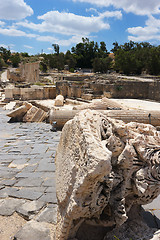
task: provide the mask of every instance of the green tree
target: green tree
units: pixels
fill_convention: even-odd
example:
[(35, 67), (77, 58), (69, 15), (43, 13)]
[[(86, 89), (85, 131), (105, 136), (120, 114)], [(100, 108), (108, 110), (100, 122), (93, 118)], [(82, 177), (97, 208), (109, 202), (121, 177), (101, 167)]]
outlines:
[(45, 73), (47, 72), (47, 64), (43, 61), (41, 61), (40, 64), (40, 70)]
[(19, 53), (18, 52), (13, 54), (12, 54), (10, 58), (10, 60), (12, 64), (13, 67), (17, 68), (18, 67), (21, 60), (20, 57)]
[(0, 48), (0, 55), (3, 59), (6, 64), (7, 64), (9, 59), (11, 55), (11, 54), (10, 50), (5, 49), (7, 48), (1, 47)]
[(74, 69), (76, 65), (77, 61), (76, 60), (75, 54), (73, 54), (68, 50), (65, 55), (65, 65), (68, 65), (69, 69)]
[(98, 58), (98, 57), (94, 59), (93, 62), (93, 68), (94, 72), (96, 72), (107, 73), (107, 72), (111, 67), (111, 65), (112, 59), (108, 57), (104, 58)]
[(53, 48), (54, 46), (54, 50), (57, 56), (58, 54), (59, 56), (59, 51), (60, 49), (58, 44), (52, 44)]

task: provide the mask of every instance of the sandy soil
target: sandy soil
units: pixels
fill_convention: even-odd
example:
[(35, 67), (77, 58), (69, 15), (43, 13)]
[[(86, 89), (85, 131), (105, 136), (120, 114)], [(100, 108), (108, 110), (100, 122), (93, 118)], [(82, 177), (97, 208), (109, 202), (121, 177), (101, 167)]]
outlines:
[(26, 220), (25, 220), (16, 213), (12, 214), (14, 215), (8, 217), (4, 216), (0, 216), (0, 239), (3, 240), (13, 240), (14, 238), (14, 236), (21, 228), (26, 222)]
[[(16, 213), (15, 213), (11, 216), (0, 216), (0, 240), (14, 240), (14, 236), (23, 226), (27, 221)], [(52, 224), (46, 224), (45, 222), (46, 226), (50, 229), (50, 235), (52, 240), (54, 240), (54, 235), (56, 226)], [(29, 238), (28, 240), (30, 240)]]

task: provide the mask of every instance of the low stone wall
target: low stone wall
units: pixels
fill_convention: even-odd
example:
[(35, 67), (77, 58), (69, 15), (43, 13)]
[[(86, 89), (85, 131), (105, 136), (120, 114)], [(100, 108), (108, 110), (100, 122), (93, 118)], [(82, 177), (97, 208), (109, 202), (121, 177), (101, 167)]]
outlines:
[(45, 86), (46, 87), (26, 88), (6, 88), (5, 91), (5, 99), (8, 100), (37, 100), (50, 99), (54, 99), (56, 96), (56, 89), (55, 87), (51, 87)]
[(72, 97), (79, 98), (87, 94), (88, 89), (91, 96), (92, 94), (92, 98), (98, 98), (101, 96), (106, 96), (105, 94), (109, 95), (109, 97), (114, 98), (127, 98), (144, 99), (148, 99), (160, 101), (160, 82), (156, 81), (154, 82), (150, 82), (130, 81), (132, 80), (126, 81), (119, 81), (119, 80), (114, 83), (98, 84), (94, 83), (80, 84), (75, 82), (73, 83), (65, 81), (56, 83), (56, 88), (57, 94), (61, 94), (65, 97)]

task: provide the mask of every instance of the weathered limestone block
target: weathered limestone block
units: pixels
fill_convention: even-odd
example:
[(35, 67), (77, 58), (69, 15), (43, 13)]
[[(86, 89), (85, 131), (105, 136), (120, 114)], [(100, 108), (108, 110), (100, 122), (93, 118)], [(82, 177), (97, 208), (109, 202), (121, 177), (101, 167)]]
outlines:
[(64, 104), (64, 97), (62, 95), (58, 95), (55, 100), (55, 104), (53, 105), (58, 106), (63, 106)]
[(32, 106), (27, 112), (23, 118), (23, 122), (40, 122), (44, 121), (47, 117), (48, 116), (47, 112), (43, 111), (43, 110), (38, 108), (34, 106)]
[(98, 100), (96, 99), (97, 100), (92, 100), (92, 102), (90, 103), (78, 106), (76, 106), (72, 109), (75, 110), (80, 110), (89, 109), (96, 110), (100, 109), (102, 110), (113, 109), (117, 109), (121, 110), (122, 109), (122, 105), (121, 105), (114, 101), (105, 97), (103, 98)]
[(14, 110), (8, 113), (7, 116), (13, 118), (19, 118), (23, 117), (26, 112), (32, 107), (32, 104), (28, 103), (29, 102), (24, 102), (23, 105), (18, 108), (17, 108)]
[[(143, 205), (150, 202), (159, 195), (160, 191), (160, 134), (152, 125), (132, 122), (127, 124), (119, 120), (107, 118), (102, 114), (96, 111), (83, 110), (71, 120), (66, 123), (63, 129), (56, 156), (56, 183), (58, 206), (56, 240), (64, 240), (71, 239), (75, 237), (79, 240), (91, 239), (103, 240), (109, 230), (120, 228), (128, 219), (128, 214), (134, 206)], [(85, 238), (90, 227), (89, 226), (93, 227), (94, 231), (99, 228), (99, 234), (94, 233), (91, 238)]]

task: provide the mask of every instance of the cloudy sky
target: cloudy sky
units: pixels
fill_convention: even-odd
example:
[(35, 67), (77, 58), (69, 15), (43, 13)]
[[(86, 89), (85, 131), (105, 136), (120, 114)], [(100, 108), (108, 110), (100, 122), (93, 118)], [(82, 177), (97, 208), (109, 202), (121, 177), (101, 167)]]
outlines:
[(98, 42), (105, 41), (109, 51), (112, 47), (112, 43), (116, 41), (121, 44), (130, 40), (137, 41), (147, 41), (155, 45), (160, 45), (160, 0), (44, 0), (0, 0), (0, 45), (7, 48), (9, 47), (11, 51), (26, 52), (33, 54), (41, 53), (42, 51), (48, 53), (52, 52), (52, 44), (56, 43), (60, 45), (60, 51), (64, 52), (81, 41), (82, 37), (87, 37), (90, 39)]

